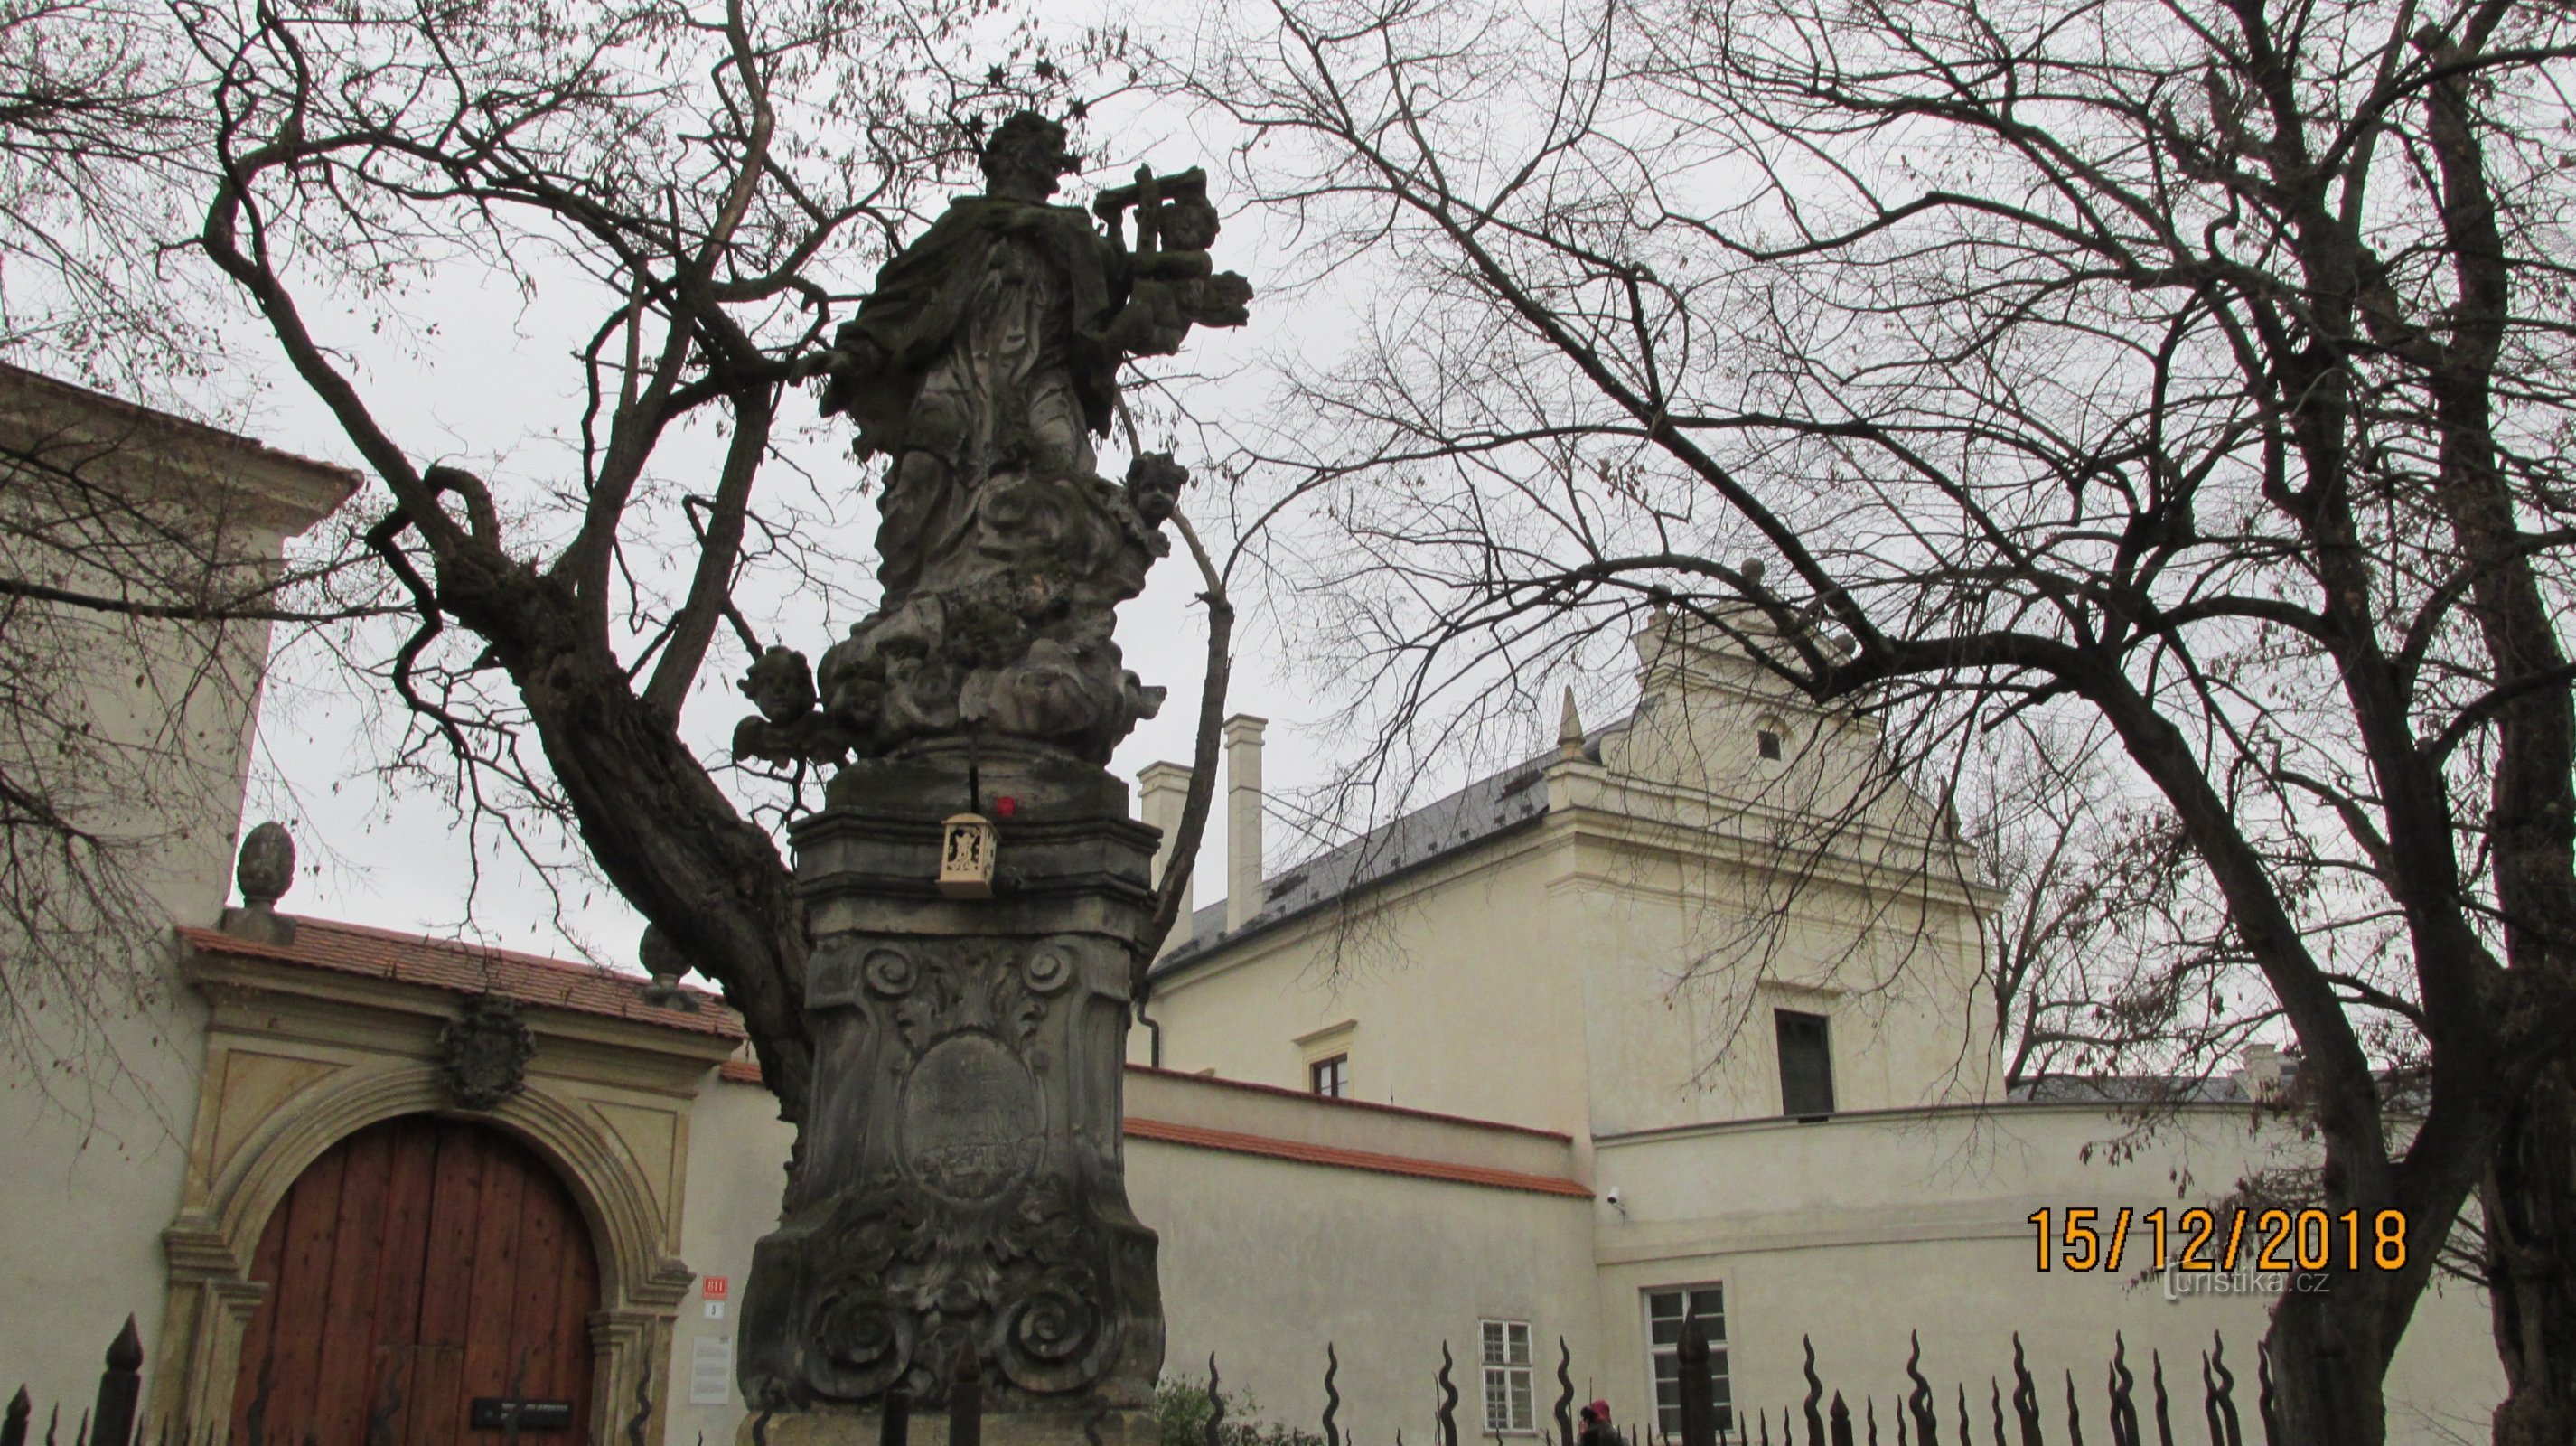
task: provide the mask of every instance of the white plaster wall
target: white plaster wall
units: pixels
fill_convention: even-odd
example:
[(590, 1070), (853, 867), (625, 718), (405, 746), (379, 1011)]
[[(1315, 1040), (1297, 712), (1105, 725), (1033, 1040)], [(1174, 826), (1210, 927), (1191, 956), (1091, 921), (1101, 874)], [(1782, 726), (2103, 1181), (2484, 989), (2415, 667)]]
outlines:
[[(1435, 865), (1347, 917), (1330, 914), (1276, 928), (1241, 949), (1160, 984), (1148, 1012), (1163, 1025), (1165, 1068), (1302, 1090), (1308, 1085), (1298, 1038), (1352, 1020), (1350, 1082), (1355, 1099), (1575, 1133), (1586, 1119), (1582, 979), (1599, 957), (1593, 941), (1560, 927), (1549, 893), (1559, 854), (1558, 835), (1530, 829), (1500, 840), (1457, 862)], [(1138, 1058), (1145, 1031), (1130, 1034), (1130, 1059)]]
[(1596, 943), (1582, 967), (1582, 1022), (1588, 1043), (1590, 1130), (1593, 1135), (1777, 1115), (1781, 1107), (1773, 1009), (1785, 1008), (1827, 1015), (1837, 1108), (1864, 1110), (1989, 1099), (1997, 1092), (1990, 1014), (1980, 1006), (1972, 920), (1950, 903), (1885, 898), (1866, 901), (1816, 885), (1791, 900), (1766, 899), (1729, 860), (1675, 856), (1586, 828), (1573, 867), (1552, 894), (1557, 929)]
[[(79, 988), (49, 988), (0, 935), (0, 1007), (18, 1032), (0, 1052), (0, 1300), (0, 1367), (47, 1404), (61, 1400), (72, 1419), (93, 1395), (104, 1350), (129, 1312), (149, 1353), (159, 1342), (167, 1273), (160, 1237), (180, 1203), (205, 1054), (205, 1009), (175, 976), (176, 955), (165, 939), (144, 948), (128, 969), (110, 959)], [(226, 896), (269, 629), (263, 624), (206, 625), (132, 620), (55, 606), (42, 619), (68, 641), (70, 674), (53, 681), (84, 713), (105, 764), (66, 803), (83, 829), (127, 843), (131, 877), (174, 923), (215, 924)], [(122, 493), (208, 551), (241, 563), (224, 585), (240, 588), (279, 559), (282, 541), (345, 499), (354, 476), (6, 367), (0, 367), (0, 444), (36, 453), (95, 487)], [(0, 480), (0, 501), (90, 551), (88, 566), (31, 548), (7, 560), (19, 572), (75, 590), (114, 595), (136, 580), (114, 570), (158, 565), (147, 555), (114, 551), (151, 545), (130, 517), (25, 474)], [(44, 746), (46, 739), (0, 739), (0, 747)]]
[[(1262, 1415), (1311, 1428), (1321, 1413), (1323, 1342), (1341, 1352), (1342, 1423), (1366, 1446), (1391, 1446), (1395, 1428), (1428, 1442), (1440, 1341), (1456, 1354), (1464, 1431), (1476, 1436), (1474, 1322), (1485, 1315), (1531, 1321), (1538, 1339), (1540, 1416), (1553, 1399), (1554, 1339), (1568, 1338), (1579, 1401), (1603, 1395), (1633, 1424), (1650, 1401), (1641, 1291), (1715, 1280), (1727, 1286), (1737, 1399), (1774, 1410), (1804, 1399), (1800, 1337), (1812, 1334), (1830, 1386), (1894, 1402), (1912, 1330), (1924, 1332), (1924, 1368), (1952, 1412), (1957, 1385), (1972, 1382), (1972, 1415), (1983, 1423), (1988, 1376), (2008, 1376), (2015, 1329), (2048, 1401), (2063, 1402), (2064, 1371), (2075, 1370), (2090, 1424), (2101, 1426), (2101, 1385), (2118, 1332), (2142, 1381), (2160, 1350), (2185, 1423), (2196, 1423), (2198, 1351), (2223, 1330), (2250, 1423), (2254, 1358), (2268, 1297), (2166, 1299), (2158, 1286), (2101, 1274), (2036, 1273), (2029, 1212), (2042, 1206), (2177, 1207), (2216, 1195), (2251, 1164), (2297, 1147), (2237, 1110), (2205, 1110), (2116, 1164), (2101, 1147), (2124, 1128), (2099, 1110), (2056, 1106), (1845, 1117), (1816, 1125), (1766, 1121), (1601, 1143), (1593, 1160), (1597, 1188), (1620, 1187), (1623, 1205), (1315, 1166), (1139, 1139), (1127, 1142), (1129, 1192), (1139, 1216), (1158, 1233), (1168, 1328), (1167, 1372), (1203, 1377), (1212, 1350), (1229, 1385), (1249, 1387)], [(743, 1280), (752, 1242), (773, 1223), (786, 1131), (757, 1087), (712, 1084), (694, 1119), (686, 1255), (693, 1269)], [(2478, 1292), (2448, 1283), (2427, 1296), (2390, 1375), (2392, 1440), (2410, 1444), (2474, 1438), (2502, 1388)], [(1132, 1112), (1293, 1139), (1317, 1134), (1278, 1119), (1279, 1101), (1159, 1078), (1131, 1090)], [(1468, 1159), (1479, 1131), (1305, 1106), (1304, 1113), (1344, 1117), (1346, 1146)], [(674, 1395), (672, 1442), (730, 1440), (740, 1409), (687, 1406), (684, 1379)], [(1496, 1166), (1544, 1172), (1549, 1144), (1532, 1136), (1495, 1151)], [(694, 1337), (731, 1330), (703, 1320), (694, 1301), (679, 1323), (675, 1366), (685, 1375)]]
[(1482, 1317), (1530, 1322), (1541, 1365), (1536, 1395), (1541, 1423), (1554, 1396), (1555, 1339), (1566, 1335), (1578, 1363), (1593, 1357), (1589, 1200), (1330, 1168), (1136, 1140), (1128, 1148), (1128, 1174), (1137, 1214), (1161, 1236), (1160, 1269), (1168, 1324), (1166, 1373), (1204, 1379), (1211, 1351), (1229, 1388), (1248, 1387), (1262, 1416), (1316, 1431), (1322, 1408), (1326, 1341), (1339, 1353), (1340, 1426), (1363, 1446), (1390, 1446), (1399, 1427), (1415, 1442), (1431, 1442), (1441, 1343), (1455, 1356), (1461, 1436), (1481, 1435), (1476, 1325)]
[[(24, 1304), (0, 1318), (0, 1394), (23, 1382), (40, 1402), (62, 1401), (73, 1418), (94, 1394), (103, 1353), (129, 1312), (148, 1352), (158, 1345), (168, 1274), (159, 1236), (180, 1206), (206, 1050), (204, 1005), (177, 977), (175, 952), (165, 937), (146, 947), (125, 976), (108, 969), (93, 981), (95, 1009), (19, 972), (7, 1005), (23, 1046), (0, 1060), (0, 1298)], [(267, 627), (232, 626), (212, 676), (188, 677), (208, 656), (203, 638), (179, 624), (135, 624), (128, 630), (89, 626), (97, 666), (87, 679), (87, 713), (102, 734), (122, 744), (163, 737), (186, 751), (153, 767), (147, 796), (87, 811), (79, 822), (108, 835), (147, 841), (134, 858), (136, 881), (176, 924), (215, 925), (227, 894)], [(244, 546), (275, 556), (281, 534), (272, 529), (245, 536)]]
[[(741, 1294), (748, 1277), (754, 1243), (776, 1226), (793, 1130), (777, 1118), (776, 1099), (761, 1086), (712, 1079), (701, 1092), (690, 1119), (687, 1203), (682, 1232), (682, 1259), (701, 1278), (682, 1306), (675, 1326), (667, 1446), (731, 1442), (744, 1413), (729, 1361)], [(723, 1403), (710, 1405), (692, 1403), (690, 1391), (693, 1361), (700, 1339), (722, 1341), (728, 1356)], [(707, 1276), (726, 1276), (731, 1292), (720, 1319), (707, 1317), (702, 1285)]]
[[(1391, 1446), (1395, 1426), (1425, 1442), (1441, 1341), (1453, 1349), (1466, 1434), (1480, 1423), (1475, 1331), (1481, 1317), (1527, 1320), (1547, 1343), (1566, 1333), (1579, 1362), (1592, 1356), (1591, 1202), (1577, 1198), (1291, 1162), (1131, 1137), (1125, 1144), (1129, 1197), (1138, 1216), (1160, 1236), (1158, 1264), (1167, 1321), (1166, 1373), (1203, 1379), (1213, 1351), (1228, 1390), (1249, 1389), (1262, 1415), (1314, 1429), (1323, 1408), (1324, 1343), (1338, 1345), (1343, 1424), (1367, 1446)], [(707, 1088), (692, 1118), (685, 1259), (696, 1272), (730, 1276), (737, 1306), (755, 1241), (774, 1225), (789, 1134), (762, 1088), (721, 1081)], [(1153, 1080), (1130, 1092), (1130, 1112), (1199, 1126), (1299, 1139), (1316, 1133), (1280, 1118), (1280, 1106), (1313, 1115), (1320, 1107), (1176, 1080)], [(685, 1378), (699, 1337), (732, 1336), (732, 1321), (709, 1321), (695, 1292), (676, 1326), (671, 1443), (729, 1441), (743, 1416), (738, 1393), (719, 1406), (691, 1406)], [(1436, 1122), (1330, 1110), (1350, 1120), (1343, 1146), (1427, 1158), (1471, 1157), (1479, 1130)], [(1532, 1137), (1499, 1142), (1491, 1166), (1534, 1173), (1564, 1168), (1566, 1145)]]
[(198, 1081), (205, 1055), (203, 1008), (154, 960), (165, 995), (159, 1005), (104, 1026), (57, 1027), (50, 1019), (35, 1031), (39, 1048), (60, 1048), (72, 1065), (7, 1071), (0, 1107), (0, 1297), (20, 1304), (0, 1317), (0, 1395), (24, 1384), (41, 1404), (59, 1401), (74, 1418), (95, 1393), (104, 1352), (130, 1312), (148, 1351), (158, 1341), (168, 1275), (160, 1237), (181, 1203)]
[[(2142, 1383), (2158, 1350), (2186, 1419), (2199, 1420), (2198, 1353), (2222, 1330), (2248, 1422), (2252, 1420), (2254, 1354), (2272, 1301), (2266, 1296), (2168, 1298), (2158, 1280), (2037, 1270), (2032, 1210), (2100, 1207), (2105, 1231), (2117, 1209), (2210, 1203), (2254, 1165), (2304, 1154), (2290, 1130), (2255, 1126), (2244, 1109), (2198, 1109), (2127, 1154), (2100, 1148), (2125, 1132), (2121, 1122), (2095, 1109), (2047, 1106), (1741, 1125), (1597, 1145), (1598, 1185), (1620, 1187), (1625, 1214), (1611, 1212), (1599, 1237), (1601, 1338), (1628, 1375), (1612, 1401), (1641, 1412), (1649, 1393), (1641, 1292), (1653, 1287), (1719, 1281), (1727, 1287), (1731, 1362), (1738, 1401), (1772, 1410), (1804, 1400), (1801, 1336), (1813, 1335), (1827, 1388), (1878, 1394), (1883, 1418), (1903, 1385), (1910, 1331), (1922, 1332), (1924, 1371), (1952, 1415), (1957, 1385), (1969, 1382), (1973, 1419), (1985, 1421), (1988, 1377), (2001, 1374), (2009, 1394), (2012, 1332), (2019, 1330), (2045, 1403), (2062, 1408), (2066, 1370), (2073, 1369), (2089, 1423), (2102, 1424), (2103, 1384), (2117, 1333)], [(2451, 1283), (2425, 1300), (2390, 1376), (2392, 1441), (2475, 1440), (2502, 1387), (2479, 1292)]]

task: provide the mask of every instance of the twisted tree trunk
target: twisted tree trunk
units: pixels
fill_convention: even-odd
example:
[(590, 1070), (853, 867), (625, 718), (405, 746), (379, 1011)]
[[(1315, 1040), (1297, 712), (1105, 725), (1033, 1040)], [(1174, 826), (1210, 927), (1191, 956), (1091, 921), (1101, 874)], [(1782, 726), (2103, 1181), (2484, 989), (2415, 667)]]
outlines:
[(2486, 1219), (2487, 1265), (2495, 1338), (2510, 1390), (2491, 1423), (2494, 1446), (2561, 1446), (2576, 1438), (2576, 1063), (2560, 1061), (2512, 1105), (2481, 1198)]

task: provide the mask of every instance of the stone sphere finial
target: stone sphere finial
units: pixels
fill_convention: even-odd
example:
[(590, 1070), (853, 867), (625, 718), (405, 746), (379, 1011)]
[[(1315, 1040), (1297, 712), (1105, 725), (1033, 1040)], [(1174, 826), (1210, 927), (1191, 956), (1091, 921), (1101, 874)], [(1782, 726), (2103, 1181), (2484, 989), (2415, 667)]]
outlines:
[(639, 961), (652, 980), (640, 993), (646, 1003), (695, 1013), (699, 1006), (696, 997), (680, 987), (679, 980), (693, 968), (659, 925), (648, 923), (638, 946)]
[(264, 821), (250, 830), (243, 840), (237, 856), (236, 879), (245, 905), (252, 910), (268, 910), (288, 891), (292, 882), (296, 859), (295, 845), (287, 829), (277, 821)]

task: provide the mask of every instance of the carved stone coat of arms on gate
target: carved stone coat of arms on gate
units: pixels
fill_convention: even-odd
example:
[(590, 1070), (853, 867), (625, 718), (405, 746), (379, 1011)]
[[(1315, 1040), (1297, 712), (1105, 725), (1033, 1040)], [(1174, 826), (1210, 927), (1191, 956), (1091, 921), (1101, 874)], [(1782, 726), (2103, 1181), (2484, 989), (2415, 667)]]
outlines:
[(487, 1112), (524, 1089), (525, 1069), (536, 1049), (533, 1033), (519, 1017), (515, 1002), (499, 996), (485, 995), (469, 998), (460, 1014), (444, 1026), (438, 1039), (439, 1073), (452, 1101), (461, 1109)]

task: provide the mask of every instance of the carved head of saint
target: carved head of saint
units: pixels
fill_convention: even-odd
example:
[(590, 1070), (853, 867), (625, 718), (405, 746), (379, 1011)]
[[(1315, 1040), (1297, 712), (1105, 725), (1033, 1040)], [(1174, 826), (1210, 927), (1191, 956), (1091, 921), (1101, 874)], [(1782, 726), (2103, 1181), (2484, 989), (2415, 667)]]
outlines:
[(1024, 110), (1007, 117), (984, 142), (980, 162), (991, 195), (1041, 203), (1058, 190), (1057, 178), (1077, 167), (1078, 159), (1066, 150), (1067, 132), (1063, 126), (1035, 112)]

